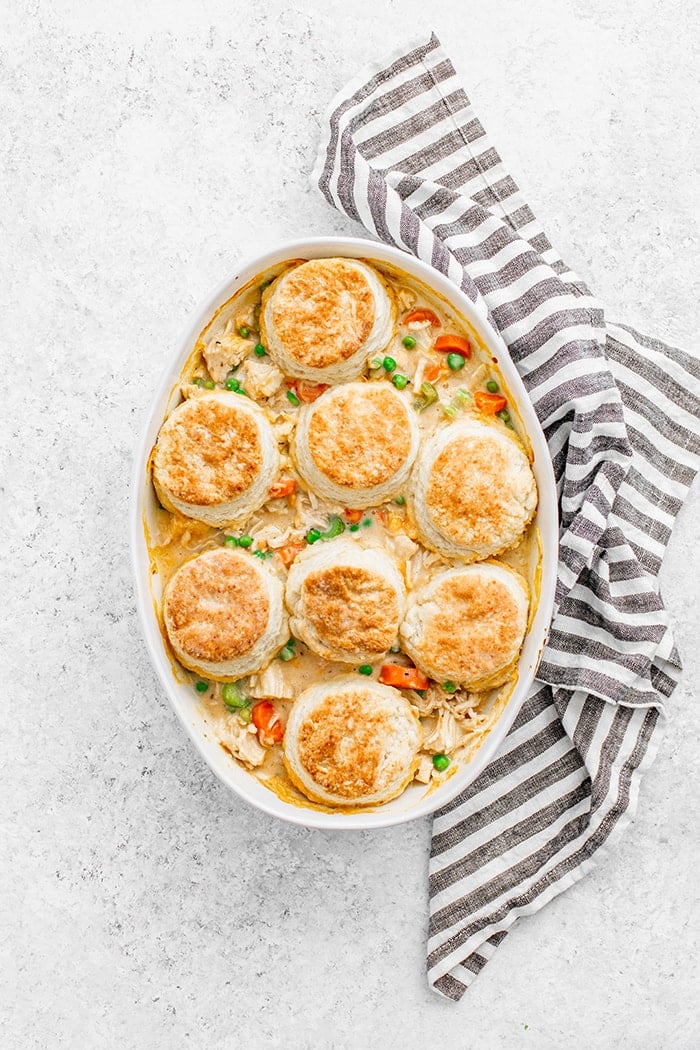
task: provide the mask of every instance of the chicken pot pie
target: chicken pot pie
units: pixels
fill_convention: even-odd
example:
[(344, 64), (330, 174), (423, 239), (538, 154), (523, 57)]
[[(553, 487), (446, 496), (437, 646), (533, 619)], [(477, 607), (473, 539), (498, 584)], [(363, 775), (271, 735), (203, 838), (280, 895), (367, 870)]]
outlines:
[(147, 529), (158, 605), (176, 674), (191, 682), (212, 733), (235, 760), (284, 800), (300, 806), (345, 810), (383, 805), (411, 785), (421, 792), (471, 760), (503, 712), (517, 679), (519, 655), (538, 596), (541, 551), (534, 516), (538, 502), (528, 437), (493, 357), (458, 313), (427, 286), (386, 263), (339, 258), (282, 262), (251, 281), (219, 309), (199, 335), (174, 391), (149, 463), (161, 507)]

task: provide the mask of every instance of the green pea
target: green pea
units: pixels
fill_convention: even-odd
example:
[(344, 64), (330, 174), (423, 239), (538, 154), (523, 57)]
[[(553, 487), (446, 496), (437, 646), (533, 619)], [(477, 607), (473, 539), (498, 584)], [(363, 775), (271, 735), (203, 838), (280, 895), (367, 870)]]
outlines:
[(414, 349), (416, 345), (416, 339), (410, 335), (406, 335), (402, 340), (403, 346), (410, 350)]
[(370, 361), (370, 368), (375, 369), (382, 367), (382, 358), (376, 357)]
[(316, 528), (311, 528), (306, 535), (306, 539), (307, 543), (312, 544), (318, 541), (321, 537), (321, 532)]
[(281, 661), (287, 662), (293, 659), (295, 655), (292, 647), (288, 644), (279, 652), (278, 657)]
[(224, 545), (228, 547), (234, 548), (239, 546), (239, 541), (236, 537), (232, 536), (226, 536), (224, 540)]
[(445, 754), (437, 754), (433, 756), (433, 764), (435, 769), (439, 772), (445, 771), (450, 766), (450, 760)]
[(486, 388), (488, 392), (493, 393), (497, 393), (499, 390), (499, 385), (495, 380), (491, 379), (486, 384)]
[(370, 527), (372, 524), (372, 520), (369, 518), (367, 518), (362, 521), (362, 525), (365, 527)]
[(353, 524), (349, 526), (349, 531), (354, 533), (358, 531), (360, 527), (359, 524)]
[(247, 700), (240, 687), (237, 682), (227, 682), (222, 686), (221, 693), (221, 698), (226, 707), (230, 710), (235, 711), (246, 706)]
[(202, 388), (204, 384), (204, 380), (203, 377), (195, 377), (191, 379), (191, 384), (196, 386)]
[(239, 337), (246, 339), (250, 336), (250, 332), (249, 328), (245, 326), (241, 326), (238, 331)]
[(203, 383), (203, 388), (210, 390), (215, 389), (216, 384), (213, 380), (209, 379), (205, 379)]
[(394, 499), (394, 503), (399, 506), (403, 506), (406, 504), (406, 500), (404, 496), (399, 496)]
[(240, 383), (235, 377), (231, 376), (226, 379), (224, 384), (226, 389), (230, 391), (234, 391), (238, 392), (240, 389)]
[(462, 369), (465, 364), (465, 359), (460, 353), (451, 353), (447, 355), (447, 363), (450, 370), (456, 372)]
[(288, 390), (286, 396), (290, 403), (296, 407), (300, 406), (300, 400), (297, 396), (292, 390)]
[(447, 681), (443, 683), (443, 687), (444, 691), (451, 694), (456, 692), (458, 688), (457, 684), (451, 681)]
[(237, 390), (235, 392), (240, 395), (248, 397), (249, 396), (247, 392), (248, 391), (245, 391), (243, 387), (239, 386)]
[(254, 348), (255, 355), (259, 357), (266, 356), (267, 352), (265, 346), (259, 342)]
[(250, 724), (252, 719), (252, 715), (251, 710), (249, 706), (244, 706), (237, 711), (238, 716), (241, 721), (245, 724)]
[(368, 664), (362, 664), (357, 669), (359, 674), (366, 676), (371, 676), (373, 672), (372, 666)]
[(393, 385), (398, 389), (404, 389), (408, 385), (409, 379), (404, 375), (399, 373), (393, 374), (392, 381)]
[(196, 682), (195, 686), (196, 692), (203, 693), (207, 691), (209, 687), (209, 682), (201, 680)]
[(243, 548), (250, 548), (253, 542), (252, 536), (246, 535), (239, 537), (237, 545)]
[(384, 368), (386, 372), (391, 373), (396, 369), (397, 365), (396, 360), (389, 356), (385, 356), (382, 363)]

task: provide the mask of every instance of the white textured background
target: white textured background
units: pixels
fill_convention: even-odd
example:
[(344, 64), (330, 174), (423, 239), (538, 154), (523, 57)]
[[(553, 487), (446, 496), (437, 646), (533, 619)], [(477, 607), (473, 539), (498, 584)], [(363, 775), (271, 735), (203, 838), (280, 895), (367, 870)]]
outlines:
[(135, 617), (127, 544), (127, 488), (132, 447), (158, 375), (196, 303), (246, 255), (295, 235), (360, 232), (330, 209), (308, 182), (323, 108), (358, 66), (424, 29), (435, 28), (452, 55), (486, 127), (560, 251), (608, 303), (610, 316), (687, 347), (698, 331), (698, 8), (681, 0), (490, 0), (477, 5), (458, 0), (323, 0), (149, 0), (112, 3), (6, 0), (0, 13), (1, 305), (4, 370), (2, 539), (8, 556), (3, 592), (2, 832), (0, 1046), (14, 1048), (425, 1048), (697, 1048), (698, 931), (698, 774), (699, 490), (681, 514), (662, 579), (687, 670), (673, 699), (666, 743), (642, 787), (638, 820), (593, 875), (514, 931), (458, 1007), (428, 992), (424, 975), (428, 822), (343, 837), (284, 826), (235, 801), (204, 767), (183, 735), (151, 671)]

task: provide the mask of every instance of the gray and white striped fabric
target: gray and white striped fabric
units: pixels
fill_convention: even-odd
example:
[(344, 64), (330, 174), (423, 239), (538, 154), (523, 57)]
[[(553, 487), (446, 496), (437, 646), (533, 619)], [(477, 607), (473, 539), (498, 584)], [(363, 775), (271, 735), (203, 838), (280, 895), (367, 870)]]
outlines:
[(502, 335), (533, 402), (551, 449), (560, 499), (560, 563), (552, 632), (534, 685), (497, 758), (468, 790), (435, 815), (430, 862), (428, 976), (435, 991), (458, 1000), (520, 916), (531, 914), (583, 876), (633, 815), (641, 776), (653, 760), (659, 742), (665, 701), (678, 681), (680, 665), (656, 579), (672, 525), (700, 463), (700, 367), (696, 359), (608, 320), (601, 306), (556, 253), (488, 139), (439, 41), (433, 35), (364, 70), (333, 102), (313, 177), (329, 202), (378, 237), (420, 257), (451, 278)]

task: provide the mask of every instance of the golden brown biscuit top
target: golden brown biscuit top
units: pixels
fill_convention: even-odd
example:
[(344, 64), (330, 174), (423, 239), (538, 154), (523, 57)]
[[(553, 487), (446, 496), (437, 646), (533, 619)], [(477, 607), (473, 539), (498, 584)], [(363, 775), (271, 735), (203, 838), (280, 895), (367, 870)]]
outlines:
[(437, 455), (431, 468), (426, 500), (430, 516), (437, 528), (454, 542), (468, 546), (487, 546), (493, 542), (494, 535), (503, 535), (512, 525), (512, 498), (507, 487), (512, 465), (507, 454), (508, 446), (487, 436), (465, 436), (454, 439)]
[(392, 758), (385, 755), (387, 738), (395, 731), (395, 716), (370, 692), (359, 687), (355, 690), (345, 689), (335, 695), (329, 694), (301, 723), (297, 737), (298, 760), (311, 778), (325, 791), (350, 801), (380, 791), (395, 781), (406, 770), (406, 753), (398, 754)]
[(462, 576), (452, 576), (436, 586), (431, 596), (431, 614), (425, 618), (421, 654), (427, 665), (448, 666), (459, 672), (463, 680), (475, 680), (486, 676), (510, 660), (522, 641), (523, 626), (520, 606), (512, 591), (503, 581), (487, 578), (477, 573), (466, 573)]
[(165, 606), (169, 634), (175, 634), (177, 643), (193, 658), (214, 662), (222, 662), (238, 658), (248, 652), (263, 634), (268, 624), (270, 604), (257, 569), (246, 556), (232, 551), (220, 550), (192, 559), (181, 567), (166, 591)]
[(250, 413), (217, 398), (199, 397), (186, 401), (176, 409), (177, 415), (169, 417), (159, 435), (154, 458), (154, 468), (160, 483), (172, 498), (192, 505), (209, 506), (231, 501), (242, 495), (252, 484), (260, 470), (262, 451), (258, 423)]
[(411, 450), (412, 436), (406, 404), (387, 385), (376, 383), (334, 388), (332, 396), (319, 401), (311, 417), (308, 429), (308, 444), (310, 453), (318, 469), (335, 484), (352, 489), (370, 488), (388, 482), (404, 464)]
[(395, 640), (398, 628), (399, 612), (398, 597), (394, 587), (380, 574), (357, 566), (341, 565), (318, 570), (309, 574), (304, 582), (304, 616), (323, 643), (331, 647), (349, 652), (360, 650), (379, 652), (387, 650)]
[(375, 320), (375, 304), (374, 293), (364, 272), (342, 259), (320, 259), (306, 262), (296, 267), (271, 291), (272, 299), (271, 321), (276, 336), (283, 345), (286, 353), (300, 363), (313, 368), (323, 368), (346, 360), (359, 350), (368, 338)]

